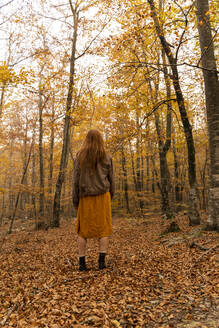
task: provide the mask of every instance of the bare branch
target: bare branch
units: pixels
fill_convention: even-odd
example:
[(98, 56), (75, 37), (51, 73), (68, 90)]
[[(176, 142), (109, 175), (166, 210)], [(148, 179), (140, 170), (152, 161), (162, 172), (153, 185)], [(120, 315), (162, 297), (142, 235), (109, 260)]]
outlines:
[(74, 59), (76, 60), (80, 58), (86, 54), (86, 53), (94, 42), (99, 36), (103, 31), (107, 25), (108, 25), (111, 20), (111, 19), (106, 23), (105, 23), (100, 32), (91, 40), (89, 44), (85, 49), (82, 54), (81, 54), (77, 57)]
[(76, 13), (76, 8), (74, 8), (72, 4), (72, 0), (69, 0), (70, 7), (73, 15), (77, 14)]
[[(56, 18), (48, 16), (46, 16), (37, 12), (36, 13), (37, 15), (41, 17), (55, 21), (58, 21), (69, 26), (72, 30), (73, 26), (73, 25), (68, 22), (63, 20), (60, 18)], [(67, 18), (66, 16), (65, 18)]]
[(150, 116), (162, 105), (168, 103), (172, 101), (178, 101), (174, 98), (170, 98), (172, 99), (168, 99), (162, 100), (155, 105), (150, 112), (146, 114), (143, 118), (141, 124), (140, 122), (140, 127), (142, 126), (146, 119)]
[(7, 6), (15, 0), (12, 0), (7, 3), (1, 6), (0, 5), (0, 9), (1, 9), (6, 6)]
[[(185, 62), (172, 64), (167, 64), (163, 65), (157, 63), (153, 63), (139, 62), (131, 61), (129, 62), (119, 63), (119, 65), (126, 65), (128, 67), (150, 67), (154, 69), (155, 70), (162, 71), (163, 73), (163, 69), (161, 68), (156, 68), (153, 66), (159, 66), (157, 67), (164, 66), (170, 67), (173, 66), (184, 66), (184, 65), (192, 67), (209, 71), (213, 71), (219, 73), (219, 71), (218, 70), (214, 70), (202, 67), (201, 67), (198, 65), (188, 64), (190, 63)], [(169, 74), (170, 77), (173, 77), (171, 76), (173, 75)]]
[(188, 13), (185, 13), (181, 6), (178, 3), (179, 8), (180, 6), (181, 11), (185, 17), (185, 26), (183, 31), (180, 37), (179, 43), (176, 51), (175, 58), (177, 62), (178, 57), (178, 53), (183, 42), (184, 34), (185, 36), (186, 29), (188, 25), (188, 17), (189, 13), (194, 5), (194, 3), (192, 3), (192, 4), (187, 12)]
[[(15, 10), (15, 12), (14, 12), (2, 22), (1, 21), (0, 26), (5, 24), (5, 23), (11, 19), (11, 17), (13, 17), (17, 12), (22, 11), (22, 10), (24, 6), (24, 5), (20, 7)], [(10, 1), (8, 4), (5, 5), (7, 5), (13, 1), (15, 0)]]
[(23, 58), (12, 64), (7, 65), (10, 67), (13, 67), (22, 62), (37, 55), (42, 54), (46, 51), (44, 50), (42, 51), (40, 51), (33, 54), (27, 56)]

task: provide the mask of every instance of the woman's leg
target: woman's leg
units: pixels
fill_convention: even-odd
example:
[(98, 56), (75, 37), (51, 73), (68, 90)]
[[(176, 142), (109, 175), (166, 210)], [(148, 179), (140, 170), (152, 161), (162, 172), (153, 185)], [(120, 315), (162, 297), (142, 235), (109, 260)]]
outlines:
[(99, 269), (103, 269), (106, 268), (105, 261), (105, 257), (107, 252), (109, 241), (109, 237), (102, 237), (104, 238), (100, 238), (99, 241)]
[(102, 237), (104, 238), (100, 238), (99, 241), (99, 252), (102, 253), (107, 253), (108, 246), (109, 242), (109, 237)]
[(86, 250), (86, 246), (87, 240), (84, 238), (80, 236), (78, 236), (78, 247), (79, 257), (81, 257), (85, 256)]
[(86, 271), (87, 269), (85, 259), (86, 248), (86, 244), (87, 240), (80, 236), (78, 236), (78, 244), (79, 260), (79, 270), (82, 271)]

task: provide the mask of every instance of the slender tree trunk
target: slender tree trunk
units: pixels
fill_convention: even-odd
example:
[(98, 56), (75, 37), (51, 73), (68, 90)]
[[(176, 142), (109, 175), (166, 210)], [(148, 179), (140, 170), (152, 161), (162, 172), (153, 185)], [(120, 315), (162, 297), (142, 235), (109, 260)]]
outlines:
[[(12, 217), (11, 218), (10, 225), (8, 233), (10, 234), (12, 231), (14, 221), (18, 205), (21, 192), (19, 191), (17, 195), (16, 202), (15, 200), (15, 205)], [(21, 180), (21, 184), (23, 184), (25, 180), (25, 178), (29, 164), (31, 156), (31, 154), (33, 146), (33, 138), (32, 141), (30, 148), (28, 157), (26, 162), (26, 166), (24, 168)]]
[(3, 84), (1, 92), (0, 103), (0, 119), (2, 116), (3, 110), (4, 100), (5, 88), (5, 84)]
[(122, 201), (122, 196), (121, 198), (122, 190), (122, 184), (121, 173), (120, 175), (121, 169), (120, 167), (120, 171), (118, 174), (117, 183), (116, 189), (118, 193), (117, 200), (118, 198), (118, 208), (119, 210), (122, 206), (121, 207)]
[[(52, 194), (53, 190), (52, 189), (53, 171), (53, 163), (54, 145), (54, 134), (55, 136), (54, 125), (55, 111), (54, 102), (55, 104), (55, 100), (53, 97), (52, 112), (52, 123), (50, 135), (50, 141), (49, 158), (49, 171), (48, 184), (49, 202), (49, 209), (51, 212), (52, 214)], [(50, 224), (51, 226), (51, 221)]]
[(39, 110), (39, 158), (40, 178), (40, 188), (39, 207), (39, 220), (38, 224), (40, 229), (40, 225), (44, 220), (44, 187), (45, 189), (44, 182), (44, 168), (43, 149), (43, 107), (42, 98), (43, 92), (41, 84), (42, 84), (42, 73), (44, 66), (42, 66), (40, 74), (39, 96), (38, 108)]
[(189, 215), (190, 225), (195, 225), (200, 224), (200, 216), (198, 210), (198, 201), (196, 185), (196, 172), (195, 149), (193, 135), (192, 131), (192, 127), (189, 121), (185, 105), (184, 99), (179, 80), (179, 77), (177, 65), (177, 59), (173, 55), (171, 48), (164, 35), (162, 27), (160, 24), (156, 9), (154, 5), (154, 0), (148, 0), (151, 10), (152, 17), (154, 21), (155, 27), (162, 46), (168, 59), (172, 73), (172, 80), (175, 92), (179, 110), (186, 140), (187, 145), (188, 161), (188, 172), (190, 188), (189, 203)]
[(137, 190), (136, 188), (138, 198), (139, 200), (139, 204), (140, 210), (142, 210), (144, 206), (144, 203), (142, 197), (142, 192), (141, 173), (141, 163), (140, 144), (140, 135), (139, 120), (139, 116), (138, 107), (136, 110), (136, 126), (137, 124), (138, 133), (136, 139), (136, 156), (137, 154), (136, 163), (136, 184)]
[(10, 217), (12, 216), (13, 206), (13, 193), (12, 189), (13, 175), (13, 140), (12, 136), (10, 142), (10, 146), (9, 165), (9, 206), (8, 210), (9, 216)]
[[(23, 165), (23, 171), (26, 166), (27, 156), (27, 128), (28, 130), (27, 123), (27, 112), (26, 114), (26, 120), (25, 133), (23, 141), (23, 149), (21, 154)], [(20, 200), (20, 209), (23, 210), (25, 209), (25, 204), (27, 199), (27, 195), (26, 191), (22, 191), (21, 193)], [(24, 180), (23, 184), (26, 185), (27, 185), (27, 176), (26, 174)]]
[(135, 190), (137, 190), (137, 185), (136, 176), (134, 162), (134, 156), (133, 152), (130, 141), (129, 143), (129, 146), (131, 158), (132, 172), (133, 181)]
[(126, 205), (126, 209), (127, 213), (130, 213), (129, 201), (128, 186), (127, 171), (126, 164), (126, 160), (124, 152), (124, 147), (122, 144), (121, 149), (121, 158), (123, 173), (123, 181), (124, 193)]
[(149, 191), (150, 175), (150, 157), (148, 154), (146, 157), (146, 190)]
[[(150, 155), (146, 154), (145, 159), (145, 172), (146, 176), (145, 187), (146, 191), (148, 192), (150, 188)], [(147, 123), (146, 134), (145, 143), (145, 147), (146, 151), (150, 146), (149, 145), (148, 137), (148, 133), (149, 129), (148, 122)], [(146, 143), (147, 140), (147, 145)]]
[(181, 201), (182, 200), (182, 196), (180, 192), (179, 175), (179, 164), (178, 160), (176, 146), (175, 139), (173, 136), (173, 145), (172, 147), (174, 159), (174, 176), (175, 196), (175, 202), (177, 203)]
[(54, 198), (53, 211), (53, 221), (51, 225), (54, 227), (59, 227), (60, 223), (60, 212), (61, 192), (67, 166), (67, 153), (69, 149), (68, 144), (69, 146), (69, 137), (70, 117), (72, 102), (74, 84), (75, 66), (76, 43), (77, 39), (78, 14), (78, 12), (71, 7), (74, 18), (74, 29), (73, 33), (72, 46), (70, 62), (70, 72), (68, 90), (64, 123), (63, 138), (62, 150), (59, 171), (56, 186)]
[[(151, 166), (152, 180), (151, 189), (154, 194), (155, 192), (155, 171), (153, 166)], [(153, 165), (153, 163), (152, 156), (151, 157), (151, 161)]]
[(206, 107), (208, 128), (210, 158), (210, 184), (208, 206), (208, 219), (207, 228), (211, 230), (219, 230), (219, 84), (215, 57), (214, 52), (214, 48), (211, 30), (209, 11), (209, 5), (208, 0), (196, 0), (197, 12), (198, 28), (201, 52), (201, 61), (203, 74), (204, 78)]
[[(167, 104), (166, 125), (166, 139), (164, 143), (162, 144), (162, 148), (160, 160), (162, 163), (162, 168), (163, 182), (162, 182), (165, 193), (167, 197), (165, 197), (167, 201), (165, 207), (166, 211), (165, 213), (167, 218), (173, 217), (172, 216), (172, 212), (170, 208), (169, 200), (170, 184), (170, 176), (168, 164), (167, 159), (167, 154), (169, 150), (171, 145), (172, 123), (172, 109), (170, 101), (168, 101)], [(162, 58), (164, 66), (163, 68), (165, 84), (166, 88), (167, 99), (170, 100), (171, 98), (171, 92), (170, 81), (167, 69), (166, 63), (166, 59), (164, 50), (162, 48)]]
[[(66, 172), (64, 177), (63, 186), (63, 190), (62, 194), (63, 202), (61, 208), (63, 210), (61, 210), (64, 216), (65, 216), (66, 208), (67, 207), (66, 200), (67, 183), (67, 180), (68, 172), (66, 167)], [(69, 155), (70, 153), (69, 149), (70, 145), (70, 139), (69, 140), (67, 155), (67, 159), (66, 160), (68, 164)], [(69, 133), (69, 138), (72, 138), (71, 137), (71, 133)]]
[[(50, 142), (49, 160), (49, 171), (48, 186), (48, 190), (51, 195), (52, 192), (52, 187), (53, 169), (53, 162), (54, 144), (54, 127), (53, 123), (51, 127)], [(54, 105), (53, 104), (52, 113), (52, 121), (54, 121), (55, 113), (54, 109)]]
[[(25, 136), (25, 164), (27, 161), (28, 154), (27, 150), (28, 134), (28, 127), (29, 129), (28, 122), (28, 113), (26, 110), (26, 119)], [(23, 194), (24, 204), (25, 211), (26, 209), (26, 204), (29, 204), (29, 197), (30, 199), (29, 191), (25, 191)], [(27, 186), (28, 184), (28, 171), (27, 174), (25, 176), (24, 185)]]
[(142, 153), (142, 147), (141, 149), (141, 190), (144, 191), (144, 157)]
[[(156, 186), (158, 187), (160, 193), (161, 195), (161, 188), (159, 180), (159, 177), (156, 166), (156, 154), (152, 155), (151, 154), (152, 170), (152, 192), (154, 193), (153, 197), (154, 205), (157, 205), (157, 201)], [(160, 204), (160, 199), (159, 202)]]
[(36, 166), (35, 149), (35, 133), (33, 136), (33, 143), (32, 160), (32, 172), (31, 176), (32, 190), (32, 198), (31, 196), (32, 209), (31, 214), (35, 219), (36, 221), (36, 199), (35, 195), (36, 177)]

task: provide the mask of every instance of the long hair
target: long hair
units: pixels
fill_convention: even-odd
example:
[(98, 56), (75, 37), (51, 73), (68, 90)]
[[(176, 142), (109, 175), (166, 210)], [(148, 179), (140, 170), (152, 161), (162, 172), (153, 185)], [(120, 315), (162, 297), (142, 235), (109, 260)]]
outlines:
[(104, 141), (101, 134), (98, 130), (92, 129), (87, 134), (80, 150), (77, 155), (80, 165), (81, 169), (88, 169), (91, 174), (96, 168), (98, 163), (102, 163), (105, 161), (106, 157), (106, 152), (104, 146)]

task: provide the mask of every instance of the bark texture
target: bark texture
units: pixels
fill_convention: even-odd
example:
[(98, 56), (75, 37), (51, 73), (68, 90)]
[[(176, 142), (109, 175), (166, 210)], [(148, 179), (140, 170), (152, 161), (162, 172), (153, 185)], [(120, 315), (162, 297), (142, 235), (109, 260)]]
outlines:
[(72, 12), (74, 19), (74, 29), (73, 34), (71, 54), (70, 63), (70, 74), (69, 79), (68, 92), (66, 104), (66, 109), (64, 122), (63, 139), (62, 150), (59, 171), (56, 186), (54, 198), (53, 211), (53, 219), (51, 225), (53, 227), (59, 227), (60, 221), (60, 211), (61, 193), (62, 187), (65, 177), (67, 165), (67, 161), (68, 157), (67, 154), (69, 150), (69, 137), (70, 121), (70, 117), (72, 102), (72, 97), (74, 85), (75, 66), (76, 46), (77, 36), (78, 18), (78, 14), (77, 10), (73, 8), (70, 0), (69, 0)]
[[(167, 159), (167, 154), (170, 148), (171, 144), (172, 117), (172, 110), (170, 102), (167, 103), (166, 126), (166, 136), (165, 141), (162, 140), (159, 114), (156, 111), (155, 116), (155, 122), (158, 139), (159, 150), (160, 168), (160, 184), (161, 188), (160, 189), (161, 193), (162, 205), (162, 213), (165, 218), (172, 218), (172, 213), (170, 207), (169, 197), (170, 185), (170, 176)], [(170, 83), (167, 70), (164, 50), (162, 48), (162, 58), (164, 66), (163, 70), (164, 74), (165, 83), (166, 87), (167, 97), (168, 101), (171, 97)]]
[(210, 183), (208, 207), (209, 214), (207, 227), (210, 229), (219, 231), (219, 84), (216, 63), (214, 52), (214, 47), (211, 29), (209, 13), (209, 4), (208, 0), (196, 0), (197, 14), (198, 28), (201, 52), (201, 62), (204, 79), (206, 108), (209, 141), (210, 159)]

